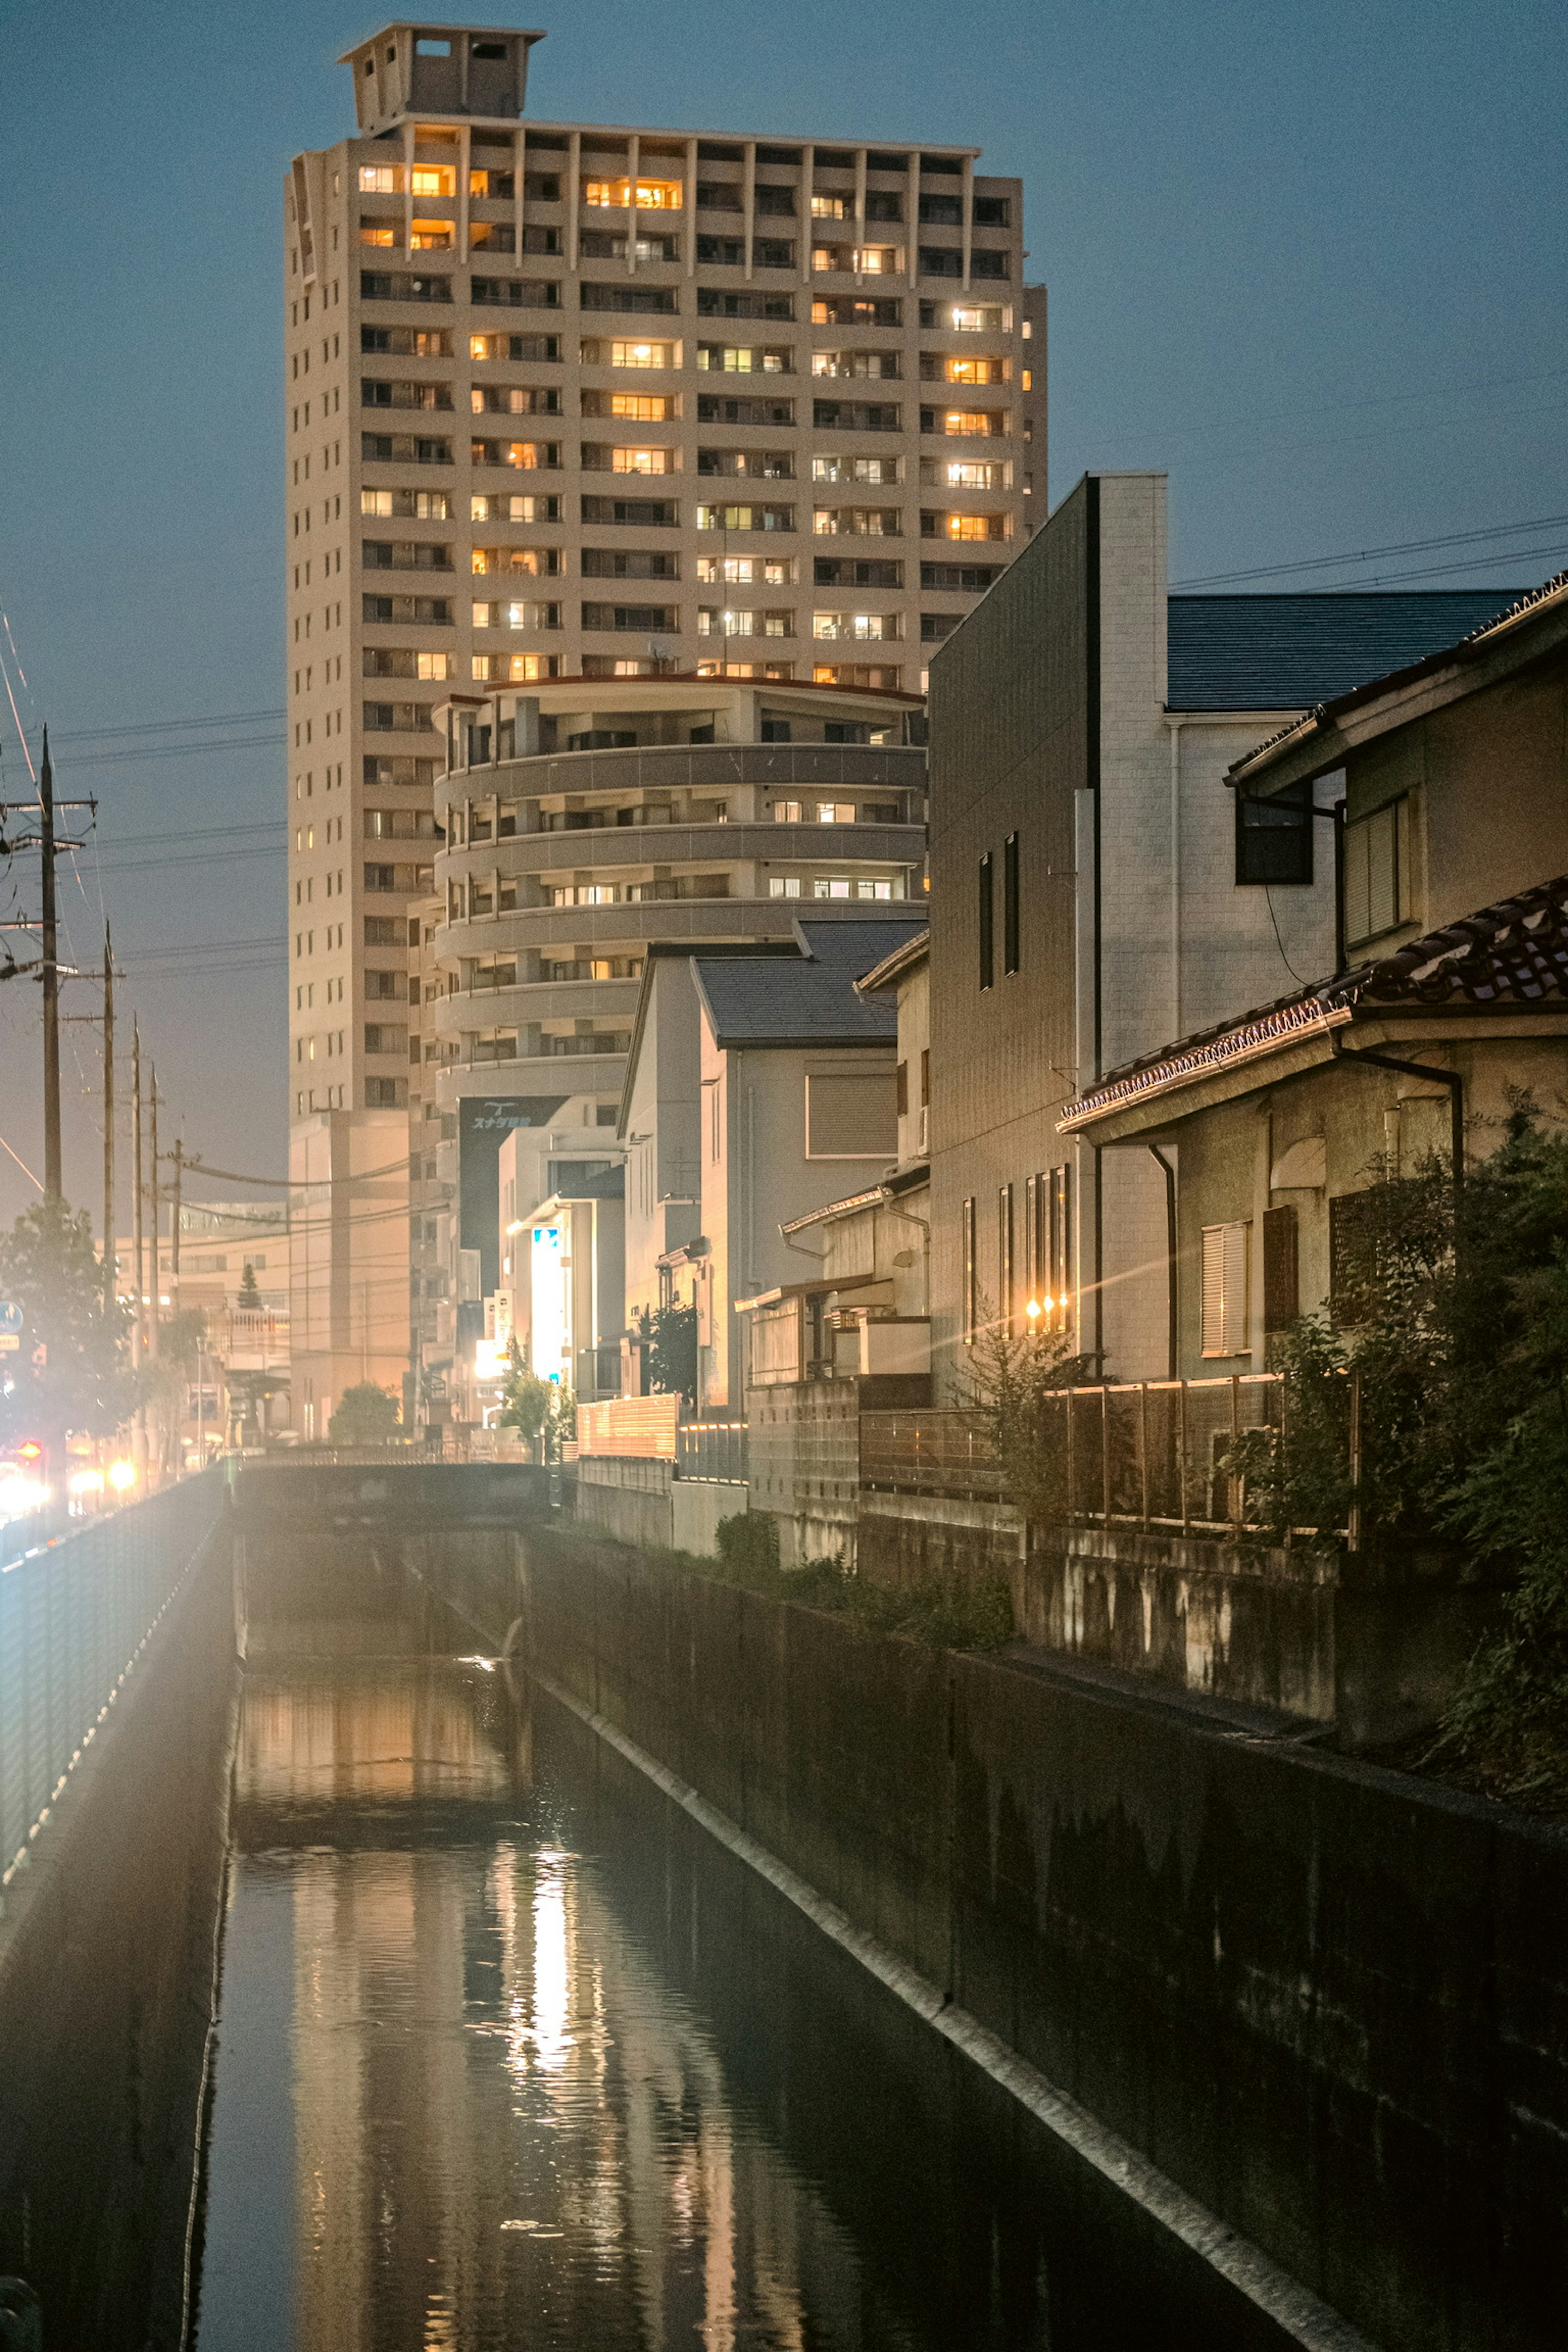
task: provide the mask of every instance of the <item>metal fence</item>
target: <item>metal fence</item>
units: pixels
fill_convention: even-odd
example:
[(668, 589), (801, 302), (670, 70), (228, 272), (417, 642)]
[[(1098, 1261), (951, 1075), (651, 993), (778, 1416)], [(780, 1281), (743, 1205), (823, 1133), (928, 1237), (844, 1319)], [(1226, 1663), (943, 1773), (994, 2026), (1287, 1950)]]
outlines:
[(677, 1432), (677, 1460), (679, 1475), (686, 1479), (745, 1486), (748, 1480), (748, 1424), (743, 1421), (680, 1423)]
[[(1246, 1486), (1227, 1466), (1236, 1441), (1250, 1430), (1266, 1431), (1277, 1445), (1285, 1437), (1285, 1384), (1280, 1375), (1265, 1373), (1205, 1380), (1111, 1384), (1062, 1390), (1046, 1399), (1047, 1447), (1066, 1522), (1207, 1534), (1235, 1534), (1248, 1520)], [(860, 1416), (861, 1486), (877, 1490), (995, 1503), (1010, 1500), (984, 1414), (975, 1411), (939, 1410), (928, 1412), (870, 1412)]]
[(73, 1769), (97, 1735), (223, 1508), (222, 1471), (209, 1471), (13, 1559), (0, 1570), (0, 1902)]

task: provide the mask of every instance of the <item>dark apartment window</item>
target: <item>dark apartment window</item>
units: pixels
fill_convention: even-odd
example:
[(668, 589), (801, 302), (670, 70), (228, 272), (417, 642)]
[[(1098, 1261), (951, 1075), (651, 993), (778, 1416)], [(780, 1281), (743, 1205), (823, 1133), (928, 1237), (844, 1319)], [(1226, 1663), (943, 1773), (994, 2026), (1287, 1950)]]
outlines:
[(1006, 836), (1004, 846), (1004, 971), (1010, 975), (1019, 971), (1019, 929), (1020, 926), (1018, 836), (1015, 831)]
[(907, 1117), (909, 1110), (909, 1070), (907, 1061), (900, 1061), (896, 1066), (896, 1102), (897, 1115), (900, 1118)]
[(981, 856), (978, 866), (978, 904), (977, 908), (979, 983), (982, 992), (991, 989), (994, 982), (994, 918), (993, 855), (989, 851)]
[(1241, 885), (1310, 885), (1313, 879), (1313, 828), (1310, 783), (1293, 788), (1289, 793), (1268, 800), (1251, 799), (1238, 791), (1236, 795), (1237, 884)]
[(921, 1107), (928, 1108), (931, 1100), (931, 1059), (929, 1048), (922, 1048), (920, 1066)]
[(963, 1256), (963, 1340), (965, 1346), (973, 1346), (977, 1334), (975, 1218), (976, 1202), (973, 1195), (963, 1199), (962, 1212)]

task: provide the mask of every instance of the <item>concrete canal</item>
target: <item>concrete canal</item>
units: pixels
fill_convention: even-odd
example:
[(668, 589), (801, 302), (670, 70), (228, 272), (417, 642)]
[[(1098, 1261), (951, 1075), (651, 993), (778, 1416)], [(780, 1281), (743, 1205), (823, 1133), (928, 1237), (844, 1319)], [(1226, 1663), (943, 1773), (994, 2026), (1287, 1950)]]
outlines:
[(199, 2352), (479, 2352), (479, 2347), (707, 2347), (707, 2352), (953, 2352), (955, 2347), (1258, 2352), (1288, 2339), (1077, 2158), (570, 1714), (520, 1684), (395, 1574), (374, 1569), (331, 1620), (253, 1622), (239, 1709), (219, 2010), (193, 2267)]

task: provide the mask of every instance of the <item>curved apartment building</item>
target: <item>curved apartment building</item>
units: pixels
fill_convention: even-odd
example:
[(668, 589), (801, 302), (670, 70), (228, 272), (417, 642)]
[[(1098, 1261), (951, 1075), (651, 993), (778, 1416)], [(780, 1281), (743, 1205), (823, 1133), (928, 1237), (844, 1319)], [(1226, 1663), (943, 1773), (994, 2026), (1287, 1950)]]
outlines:
[(501, 1139), (521, 1127), (537, 1135), (531, 1199), (515, 1203), (520, 1217), (556, 1189), (555, 1170), (616, 1165), (614, 1129), (645, 956), (651, 941), (712, 943), (788, 938), (798, 913), (858, 918), (923, 898), (925, 772), (920, 698), (795, 682), (753, 682), (687, 675), (543, 684), (531, 693), (454, 698), (435, 713), (447, 763), (436, 783), (435, 895), (420, 915), (406, 1045), (413, 1159), (412, 1353), (426, 1371), (460, 1379), (459, 1341), (482, 1335), (481, 1301), (496, 1288), (493, 1161)]

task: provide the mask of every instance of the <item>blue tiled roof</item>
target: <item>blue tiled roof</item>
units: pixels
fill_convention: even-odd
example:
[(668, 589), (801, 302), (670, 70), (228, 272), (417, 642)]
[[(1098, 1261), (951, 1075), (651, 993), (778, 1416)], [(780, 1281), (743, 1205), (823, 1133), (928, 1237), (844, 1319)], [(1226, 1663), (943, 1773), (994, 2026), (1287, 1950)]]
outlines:
[(1308, 709), (1440, 651), (1500, 614), (1524, 592), (1508, 588), (1414, 592), (1323, 592), (1275, 594), (1181, 594), (1168, 598), (1168, 709), (1180, 711)]

